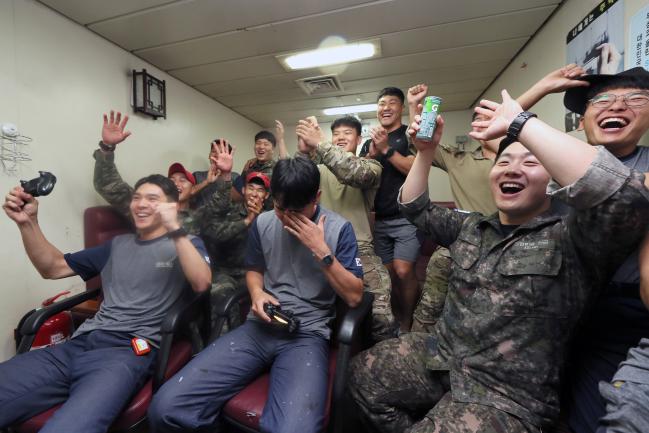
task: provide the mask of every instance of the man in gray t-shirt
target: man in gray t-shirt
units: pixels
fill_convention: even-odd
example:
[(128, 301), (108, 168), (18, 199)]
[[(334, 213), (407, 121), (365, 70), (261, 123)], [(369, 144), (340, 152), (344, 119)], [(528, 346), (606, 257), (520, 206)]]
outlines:
[(19, 228), (27, 254), (35, 267), (44, 278), (55, 279), (78, 275), (86, 280), (100, 273), (102, 277), (104, 300), (96, 316), (83, 324), (68, 342), (19, 355), (0, 365), (0, 429), (19, 423), (57, 405), (63, 404), (46, 423), (41, 432), (105, 432), (134, 393), (147, 378), (156, 356), (160, 326), (165, 315), (179, 298), (188, 284), (197, 293), (210, 288), (211, 274), (206, 253), (201, 239), (186, 234), (178, 222), (178, 190), (171, 180), (161, 175), (152, 175), (137, 181), (130, 208), (137, 234), (122, 235), (100, 246), (65, 255), (46, 240), (37, 222), (38, 202), (20, 187), (14, 188), (7, 196), (3, 209)]
[[(215, 423), (224, 404), (264, 370), (270, 367), (270, 382), (268, 399), (260, 419), (261, 431), (313, 433), (322, 431), (325, 413), (327, 389), (328, 342), (336, 295), (352, 307), (361, 301), (363, 288), (361, 263), (358, 254), (357, 242), (351, 224), (340, 216), (318, 205), (320, 174), (315, 164), (305, 158), (281, 159), (274, 168), (271, 187), (275, 210), (261, 214), (250, 227), (245, 261), (247, 282), (252, 304), (252, 317), (242, 325), (217, 340), (197, 356), (173, 378), (166, 382), (156, 394), (149, 410), (149, 421), (153, 432), (195, 431), (210, 427)], [(275, 326), (263, 308), (270, 304), (292, 312), (300, 324), (295, 331)], [(298, 136), (304, 131), (298, 126)]]

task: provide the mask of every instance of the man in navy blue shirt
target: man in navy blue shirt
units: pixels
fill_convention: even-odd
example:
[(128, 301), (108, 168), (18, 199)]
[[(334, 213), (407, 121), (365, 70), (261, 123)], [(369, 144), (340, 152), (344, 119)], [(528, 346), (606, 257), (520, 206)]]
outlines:
[[(260, 419), (261, 430), (265, 432), (290, 432), (309, 433), (322, 431), (326, 403), (330, 328), (337, 295), (352, 308), (360, 302), (363, 289), (361, 261), (358, 256), (357, 242), (351, 224), (339, 215), (318, 205), (320, 174), (315, 164), (305, 158), (281, 159), (275, 167), (271, 183), (274, 211), (266, 212), (257, 217), (250, 228), (245, 261), (246, 280), (252, 303), (252, 310), (248, 320), (242, 325), (216, 341), (202, 352), (158, 391), (148, 413), (153, 432), (197, 431), (216, 423), (223, 405), (266, 369), (270, 367), (270, 386), (268, 399)], [(299, 324), (295, 332), (275, 326), (263, 309), (267, 303), (292, 311)]]
[[(64, 254), (47, 241), (39, 226), (37, 218), (38, 202), (21, 187), (16, 187), (7, 194), (3, 209), (19, 228), (26, 252), (35, 267), (44, 278), (55, 279), (78, 275), (86, 280), (101, 273), (104, 299), (97, 314), (82, 325), (68, 342), (19, 355), (0, 365), (0, 429), (20, 422), (62, 403), (40, 432), (105, 432), (134, 393), (148, 377), (160, 342), (160, 326), (165, 315), (180, 297), (188, 284), (197, 292), (207, 290), (211, 283), (209, 260), (201, 239), (187, 234), (178, 222), (178, 190), (171, 180), (161, 175), (152, 175), (137, 181), (130, 205), (130, 209), (137, 233), (118, 236), (102, 245), (71, 254)], [(133, 339), (139, 349), (137, 354), (132, 343)]]

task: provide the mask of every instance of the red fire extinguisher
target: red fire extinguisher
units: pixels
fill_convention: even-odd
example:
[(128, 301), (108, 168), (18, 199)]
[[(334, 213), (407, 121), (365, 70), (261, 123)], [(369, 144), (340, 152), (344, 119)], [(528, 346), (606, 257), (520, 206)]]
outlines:
[[(61, 343), (70, 339), (73, 332), (73, 321), (70, 311), (63, 311), (49, 318), (39, 329), (36, 334), (30, 350), (38, 349)], [(46, 307), (54, 303), (61, 296), (69, 294), (71, 291), (64, 291), (54, 296), (43, 301), (41, 306)]]

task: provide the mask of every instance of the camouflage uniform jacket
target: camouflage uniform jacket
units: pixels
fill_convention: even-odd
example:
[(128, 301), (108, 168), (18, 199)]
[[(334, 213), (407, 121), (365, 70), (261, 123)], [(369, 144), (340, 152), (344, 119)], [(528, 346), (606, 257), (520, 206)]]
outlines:
[[(105, 153), (98, 149), (93, 154), (95, 162), (93, 183), (96, 191), (112, 206), (116, 208), (119, 212), (130, 218), (130, 203), (133, 192), (133, 188), (124, 181), (118, 171), (114, 162), (114, 152)], [(191, 209), (185, 209), (178, 212), (179, 220), (182, 225), (190, 234), (199, 235), (199, 212)]]
[(232, 202), (230, 198), (230, 192), (232, 185), (232, 181), (218, 181), (216, 189), (209, 201), (204, 206), (202, 216), (201, 235), (212, 262), (212, 269), (224, 272), (235, 278), (243, 276), (245, 272), (243, 266), (248, 234), (248, 227), (244, 221), (247, 215), (247, 211), (243, 202)]
[(561, 215), (550, 210), (519, 226), (508, 235), (503, 237), (497, 214), (487, 217), (477, 213), (465, 214), (432, 205), (425, 194), (406, 204), (399, 202), (404, 215), (439, 244), (450, 249), (452, 260), (448, 294), (444, 310), (431, 338), (431, 345), (436, 338), (439, 355), (428, 357), (428, 367), (434, 370), (450, 370), (452, 396), (455, 401), (483, 404), (505, 411), (538, 426), (546, 426), (556, 421), (559, 411), (559, 386), (568, 344), (579, 319), (617, 268), (643, 237), (649, 220), (649, 193), (643, 184), (644, 174), (630, 170), (601, 147), (596, 158), (584, 176), (573, 184), (550, 192), (574, 208), (568, 215)]
[(318, 146), (317, 150), (310, 155), (311, 159), (318, 165), (321, 172), (321, 187), (322, 191), (321, 200), (325, 207), (338, 213), (351, 222), (357, 235), (358, 246), (361, 255), (374, 254), (373, 242), (369, 219), (369, 215), (372, 210), (375, 196), (381, 182), (382, 165), (377, 161), (372, 159), (356, 157), (353, 153), (347, 152), (337, 146), (328, 142)]

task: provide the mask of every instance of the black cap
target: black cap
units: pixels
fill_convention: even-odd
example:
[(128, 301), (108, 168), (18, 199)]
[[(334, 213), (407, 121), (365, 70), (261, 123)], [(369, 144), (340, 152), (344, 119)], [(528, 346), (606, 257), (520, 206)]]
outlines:
[(590, 87), (596, 84), (615, 85), (616, 81), (623, 79), (637, 82), (639, 88), (649, 89), (649, 72), (641, 67), (636, 67), (613, 75), (609, 74), (596, 74), (580, 77), (577, 79), (589, 82), (591, 86), (587, 87), (576, 87), (568, 89), (565, 93), (564, 98), (564, 106), (571, 111), (583, 115), (586, 109)]

